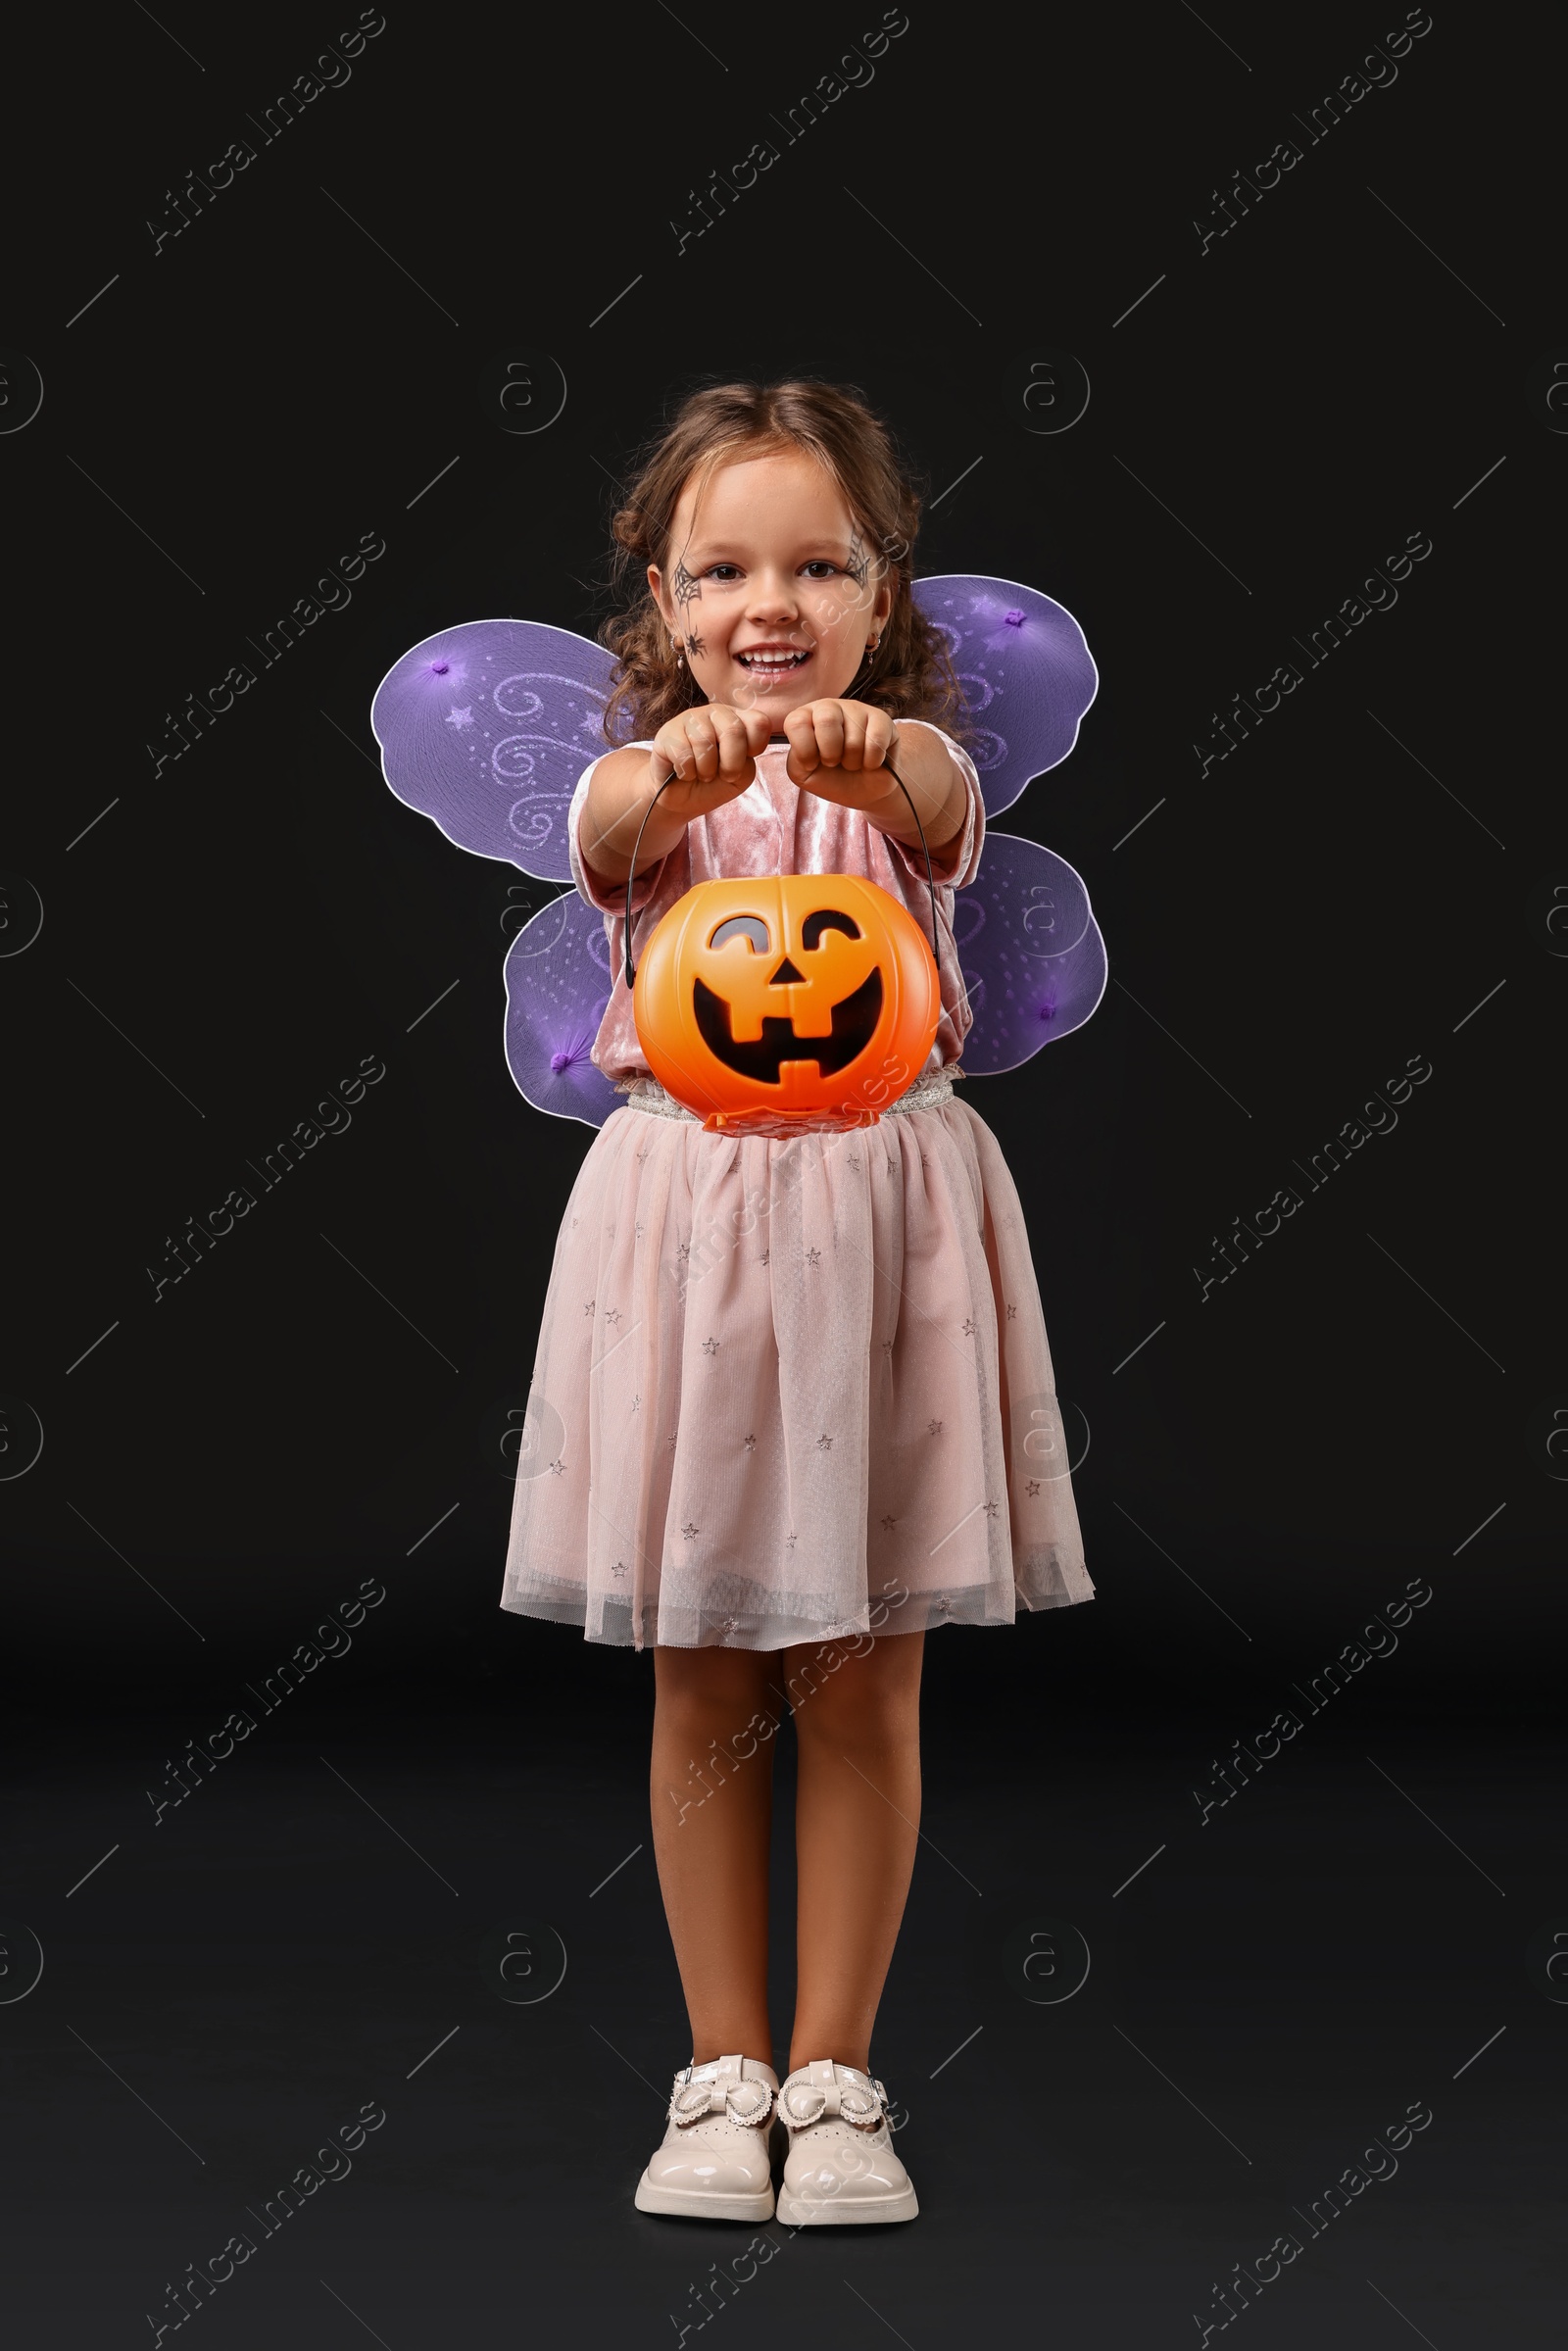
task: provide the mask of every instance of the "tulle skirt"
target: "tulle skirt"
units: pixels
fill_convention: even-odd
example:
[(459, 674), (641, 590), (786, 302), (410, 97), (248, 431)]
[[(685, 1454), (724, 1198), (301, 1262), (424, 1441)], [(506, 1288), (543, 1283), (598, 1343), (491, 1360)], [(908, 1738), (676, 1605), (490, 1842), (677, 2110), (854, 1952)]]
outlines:
[(796, 1642), (954, 1623), (991, 1625), (1091, 1597), (1038, 1290), (1017, 1192), (994, 1136), (944, 1080), (923, 1083), (873, 1127), (775, 1141), (707, 1132), (649, 1082), (603, 1125), (583, 1161), (556, 1247), (514, 1494), (502, 1607), (582, 1628), (585, 1639), (616, 1644), (778, 1649)]

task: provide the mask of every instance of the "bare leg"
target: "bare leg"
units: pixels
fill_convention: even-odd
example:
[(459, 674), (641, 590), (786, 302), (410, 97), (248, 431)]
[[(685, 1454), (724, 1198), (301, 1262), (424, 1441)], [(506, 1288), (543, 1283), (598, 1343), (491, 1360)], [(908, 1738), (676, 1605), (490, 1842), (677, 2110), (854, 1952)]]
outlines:
[(655, 1647), (656, 1702), (651, 1779), (654, 1842), (663, 1900), (691, 2024), (694, 2064), (732, 2053), (772, 2062), (766, 1984), (773, 1737), (760, 1735), (782, 1712), (766, 1691), (775, 1654), (712, 1647), (693, 1649)]
[(789, 2068), (826, 2057), (867, 2071), (873, 2023), (905, 1908), (914, 1859), (921, 1793), (917, 1710), (924, 1632), (795, 1646), (785, 1653), (786, 1688), (796, 1711), (799, 1757), (797, 1807), (798, 1909), (798, 1991)]

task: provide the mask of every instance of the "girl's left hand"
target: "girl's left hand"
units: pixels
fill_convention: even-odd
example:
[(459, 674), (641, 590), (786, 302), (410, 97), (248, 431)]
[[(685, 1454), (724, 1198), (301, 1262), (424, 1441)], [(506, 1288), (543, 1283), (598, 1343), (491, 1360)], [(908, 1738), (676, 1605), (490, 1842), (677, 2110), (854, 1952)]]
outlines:
[(785, 772), (793, 783), (853, 808), (881, 801), (896, 787), (883, 764), (898, 743), (895, 722), (885, 710), (855, 701), (824, 699), (802, 706), (784, 718), (782, 727), (791, 747)]

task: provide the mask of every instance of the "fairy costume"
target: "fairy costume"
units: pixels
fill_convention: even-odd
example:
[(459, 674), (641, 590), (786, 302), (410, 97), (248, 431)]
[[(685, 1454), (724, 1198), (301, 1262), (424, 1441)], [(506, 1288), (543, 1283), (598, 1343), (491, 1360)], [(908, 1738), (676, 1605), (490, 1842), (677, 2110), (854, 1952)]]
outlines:
[[(576, 832), (593, 768), (580, 773), (608, 690), (609, 656), (579, 640), (518, 622), (480, 622), (416, 646), (383, 681), (373, 716), (392, 787), (466, 846), (577, 884), (522, 931), (509, 955), (508, 1061), (530, 1102), (600, 1123), (562, 1223), (544, 1310), (500, 1604), (615, 1644), (774, 1648), (867, 1630), (993, 1623), (1092, 1597), (1067, 1470), (1066, 1446), (1021, 1203), (995, 1138), (952, 1085), (960, 1051), (980, 1069), (1009, 1067), (1090, 1016), (1104, 986), (1104, 953), (1077, 874), (1038, 844), (986, 832), (986, 818), (1069, 750), (1097, 681), (1077, 624), (1052, 601), (1007, 582), (947, 578), (915, 586), (927, 614), (945, 630), (976, 728), (975, 758), (949, 744), (968, 787), (966, 822), (936, 859), (943, 1014), (927, 1069), (874, 1126), (778, 1139), (710, 1132), (648, 1077), (620, 969), (624, 892), (603, 889), (583, 866)], [(858, 813), (790, 783), (784, 748), (766, 749), (748, 791), (690, 824), (680, 845), (632, 886), (636, 942), (697, 881), (721, 875), (822, 871), (862, 875), (928, 920), (925, 860)]]

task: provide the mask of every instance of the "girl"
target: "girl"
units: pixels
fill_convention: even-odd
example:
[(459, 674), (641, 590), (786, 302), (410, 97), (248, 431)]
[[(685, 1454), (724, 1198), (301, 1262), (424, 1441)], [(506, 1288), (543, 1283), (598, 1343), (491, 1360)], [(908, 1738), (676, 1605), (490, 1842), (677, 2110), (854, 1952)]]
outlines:
[[(605, 632), (619, 665), (605, 731), (629, 713), (640, 740), (600, 757), (578, 782), (569, 821), (573, 879), (606, 919), (614, 983), (592, 1057), (628, 1097), (588, 1150), (556, 1249), (534, 1383), (565, 1433), (548, 1473), (516, 1485), (503, 1606), (581, 1627), (588, 1640), (654, 1646), (656, 1700), (650, 1798), (661, 1886), (690, 2019), (692, 2049), (635, 2200), (643, 2211), (758, 2222), (775, 2211), (767, 2128), (775, 2111), (790, 2134), (776, 2211), (788, 2223), (911, 2220), (916, 2193), (890, 2141), (887, 2093), (869, 2070), (872, 2027), (909, 1886), (919, 1818), (918, 1688), (928, 1626), (989, 1624), (1093, 1596), (1067, 1478), (1031, 1472), (1066, 1458), (1022, 1211), (994, 1137), (953, 1089), (969, 1015), (953, 942), (953, 892), (975, 876), (985, 816), (945, 647), (910, 596), (917, 507), (884, 428), (856, 394), (813, 382), (710, 388), (685, 401), (613, 521), (621, 581), (636, 573), (636, 604)], [(943, 1012), (928, 1065), (875, 1126), (848, 1131), (711, 1133), (655, 1083), (640, 1048), (621, 965), (628, 876), (637, 947), (694, 883), (721, 876), (819, 871), (867, 876), (930, 926), (922, 829), (938, 883)], [(774, 2073), (766, 1980), (772, 1735), (787, 1710), (798, 1734), (798, 1995), (785, 2083)]]

